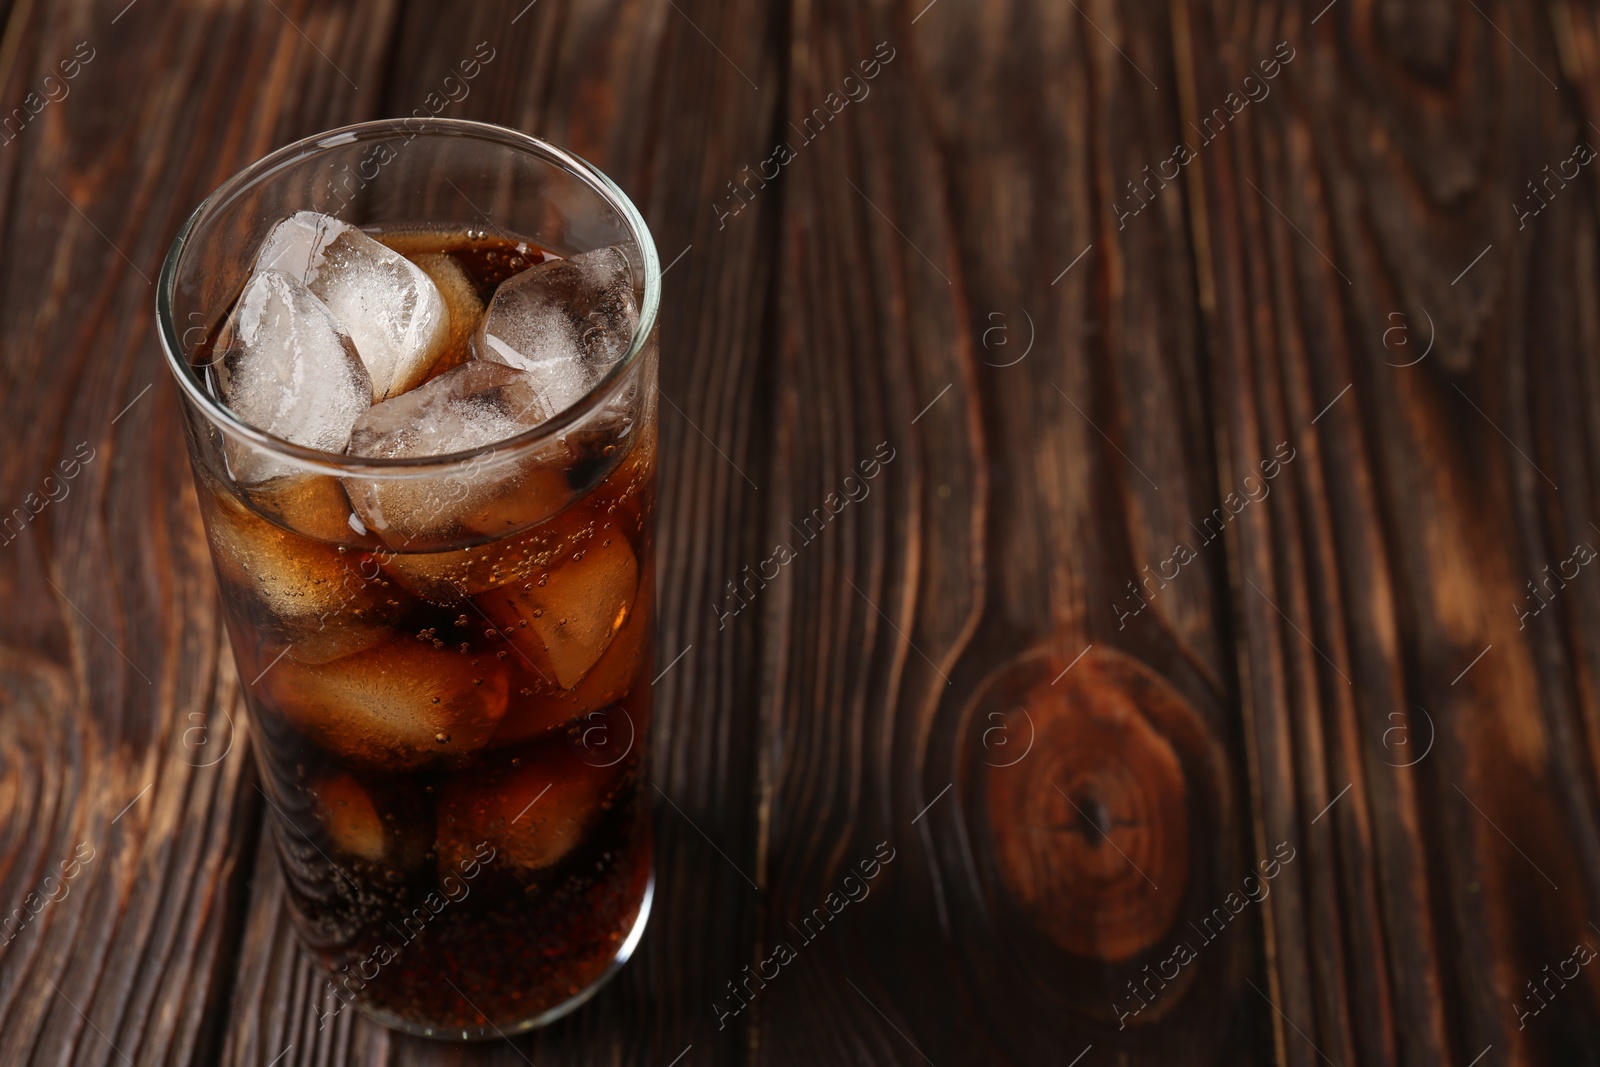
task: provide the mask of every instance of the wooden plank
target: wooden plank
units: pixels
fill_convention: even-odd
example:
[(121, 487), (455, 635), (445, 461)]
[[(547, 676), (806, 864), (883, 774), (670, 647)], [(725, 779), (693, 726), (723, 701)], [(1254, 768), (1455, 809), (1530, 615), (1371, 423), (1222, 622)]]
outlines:
[(320, 982), (290, 940), (275, 864), (262, 869), (252, 904), (227, 1063), (267, 1064), (293, 1043), (281, 1064), (363, 1062), (669, 1062), (693, 1045), (692, 1063), (742, 1062), (746, 1038), (742, 1029), (718, 1030), (707, 1006), (747, 957), (759, 896), (750, 884), (759, 836), (755, 772), (759, 627), (750, 615), (723, 629), (711, 608), (741, 563), (757, 557), (768, 462), (763, 408), (771, 269), (766, 247), (778, 201), (772, 197), (724, 227), (711, 209), (741, 165), (763, 153), (782, 91), (777, 31), (766, 5), (750, 2), (531, 4), (412, 3), (402, 16), (381, 111), (409, 115), (483, 41), (496, 51), (464, 96), (442, 114), (504, 124), (539, 134), (590, 159), (621, 185), (646, 215), (668, 272), (661, 320), (663, 437), (658, 550), (661, 559), (654, 783), (671, 801), (658, 803), (656, 899), (648, 933), (631, 964), (583, 1011), (531, 1037), (462, 1049), (394, 1034), (345, 1012), (317, 1030)]
[[(251, 10), (21, 1), (0, 7), (0, 91), (17, 107), (84, 42), (95, 57), (0, 148), (0, 219), (12, 257), (1, 279), (0, 415), (21, 429), (0, 466), (0, 503), (39, 511), (1, 534), (0, 747), (0, 905), (24, 909), (0, 935), (0, 1031), (9, 1057), (43, 1063), (1020, 1062), (1565, 1063), (1597, 1057), (1596, 977), (1560, 978), (1578, 943), (1597, 945), (1597, 611), (1587, 571), (1541, 583), (1599, 537), (1596, 199), (1587, 184), (1549, 177), (1600, 121), (1600, 20), (1587, 7), (1177, 4), (718, 3), (274, 4)], [(535, 1037), (466, 1048), (411, 1040), (344, 1013), (318, 1029), (319, 977), (295, 946), (248, 762), (249, 742), (150, 315), (150, 281), (180, 220), (219, 180), (279, 143), (360, 117), (410, 112), (482, 40), (498, 52), (451, 114), (522, 126), (577, 149), (622, 182), (651, 219), (669, 274), (664, 337), (663, 665), (654, 781), (662, 788), (657, 911), (640, 956), (592, 1006)], [(1198, 929), (1282, 843), (1297, 856), (1215, 939)], [(1199, 949), (1176, 977), (1132, 991), (1183, 942)], [(1161, 172), (1180, 141), (1195, 147), (1176, 181)]]
[(1282, 1063), (1585, 1063), (1597, 1055), (1596, 977), (1565, 973), (1576, 944), (1600, 945), (1592, 920), (1596, 890), (1592, 597), (1576, 578), (1535, 600), (1528, 587), (1582, 543), (1596, 544), (1593, 339), (1592, 287), (1596, 228), (1593, 196), (1552, 182), (1547, 209), (1528, 190), (1590, 133), (1564, 93), (1549, 24), (1533, 5), (1272, 5), (1247, 11), (1230, 4), (1178, 4), (1187, 121), (1199, 123), (1282, 45), (1294, 53), (1265, 98), (1236, 119), (1224, 112), (1188, 177), (1204, 232), (1197, 242), (1223, 482), (1240, 478), (1285, 439), (1298, 453), (1270, 499), (1229, 526), (1240, 661), (1263, 839), (1304, 838), (1305, 855), (1269, 902), (1274, 1042)]
[(0, 902), (38, 912), (0, 945), (0, 1022), (9, 1058), (50, 1062), (214, 1061), (232, 975), (231, 960), (257, 818), (236, 683), (221, 648), (214, 589), (186, 468), (177, 407), (155, 339), (152, 280), (175, 230), (204, 194), (290, 127), (284, 101), (300, 101), (303, 121), (322, 126), (338, 115), (337, 95), (321, 91), (327, 61), (284, 23), (299, 19), (354, 75), (364, 78), (381, 58), (387, 4), (348, 4), (336, 11), (285, 2), (282, 11), (22, 2), (12, 7), (1, 52), (8, 104), (30, 105), (29, 90), (51, 97), (4, 149), (5, 248), (13, 250), (0, 289), (5, 352), (0, 410), (17, 433), (0, 468), (0, 500), (38, 514), (7, 531), (0, 562), (0, 595), (12, 609), (0, 624), (0, 801)]
[[(1092, 1049), (1092, 1062), (1251, 1062), (1264, 1009), (1243, 982), (1258, 973), (1256, 911), (1205, 944), (1189, 931), (1251, 873), (1241, 755), (1232, 717), (1220, 546), (1199, 553), (1176, 580), (1141, 586), (1216, 503), (1183, 200), (1171, 193), (1144, 217), (1118, 224), (1122, 181), (1169, 153), (1179, 119), (1161, 10), (1153, 5), (841, 5), (821, 1), (795, 5), (786, 138), (798, 156), (775, 182), (789, 199), (784, 211), (780, 492), (769, 513), (770, 541), (792, 541), (799, 556), (763, 595), (771, 632), (771, 837), (761, 878), (772, 886), (751, 963), (797, 954), (751, 1002), (765, 1062), (1068, 1062)], [(869, 893), (820, 934), (807, 924), (883, 842), (896, 853)], [(884, 444), (895, 453), (864, 495), (813, 536), (797, 528)], [(838, 108), (861, 61), (886, 58), (866, 97)], [(1131, 991), (1166, 960), (1179, 975), (1149, 979), (1147, 1002)], [(1188, 966), (1171, 964), (1181, 942), (1198, 946)]]

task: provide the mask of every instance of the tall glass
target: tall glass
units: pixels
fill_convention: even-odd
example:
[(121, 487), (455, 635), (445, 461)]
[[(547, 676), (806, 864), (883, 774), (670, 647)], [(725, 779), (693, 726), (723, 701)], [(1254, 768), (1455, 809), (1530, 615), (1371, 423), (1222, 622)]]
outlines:
[[(646, 225), (621, 190), (589, 164), (538, 139), (489, 125), (437, 119), (365, 123), (299, 142), (271, 154), (223, 184), (189, 219), (166, 258), (158, 291), (159, 332), (183, 401), (190, 456), (236, 663), (256, 730), (254, 750), (299, 935), (328, 972), (314, 1008), (323, 1022), (350, 1004), (394, 1027), (434, 1037), (491, 1038), (544, 1024), (581, 1004), (628, 956), (643, 933), (652, 892), (651, 835), (643, 774), (651, 708), (659, 261)], [(563, 256), (616, 245), (629, 261), (639, 321), (625, 355), (577, 402), (535, 429), (488, 446), (444, 456), (381, 459), (320, 452), (274, 437), (239, 420), (214, 395), (210, 349), (268, 231), (283, 218), (309, 209), (386, 237), (446, 233), (489, 256), (519, 246)]]

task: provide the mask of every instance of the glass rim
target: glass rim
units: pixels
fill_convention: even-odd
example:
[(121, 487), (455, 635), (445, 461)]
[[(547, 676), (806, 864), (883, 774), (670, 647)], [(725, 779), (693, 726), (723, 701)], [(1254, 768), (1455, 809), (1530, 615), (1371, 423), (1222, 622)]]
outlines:
[[(506, 451), (521, 452), (548, 444), (601, 405), (623, 383), (642, 356), (654, 327), (660, 301), (661, 273), (657, 250), (646, 222), (628, 196), (603, 172), (582, 158), (537, 137), (502, 126), (462, 119), (418, 118), (372, 120), (325, 131), (282, 146), (233, 174), (199, 204), (177, 232), (163, 263), (157, 285), (156, 318), (167, 365), (189, 402), (223, 433), (239, 437), (271, 453), (291, 458), (307, 470), (330, 474), (438, 471)], [(214, 214), (249, 189), (288, 166), (325, 151), (355, 143), (388, 139), (398, 134), (469, 137), (519, 150), (557, 165), (584, 183), (620, 215), (641, 253), (644, 283), (638, 323), (627, 352), (578, 400), (552, 418), (520, 434), (474, 448), (436, 456), (360, 457), (298, 445), (244, 422), (201, 385), (185, 354), (172, 312), (179, 265), (194, 236)]]

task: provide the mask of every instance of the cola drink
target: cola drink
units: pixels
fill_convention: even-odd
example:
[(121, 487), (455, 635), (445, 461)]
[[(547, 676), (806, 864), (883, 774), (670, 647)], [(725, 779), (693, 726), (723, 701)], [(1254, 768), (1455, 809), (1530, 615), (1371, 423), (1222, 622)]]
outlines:
[(656, 445), (653, 365), (622, 367), (635, 344), (642, 284), (636, 252), (612, 246), (559, 254), (502, 230), (394, 225), (352, 227), (328, 215), (299, 211), (276, 222), (254, 254), (244, 287), (187, 359), (214, 403), (265, 438), (230, 432), (192, 442), (199, 496), (239, 676), (256, 728), (258, 765), (299, 935), (328, 971), (316, 1010), (322, 1021), (352, 1004), (392, 1025), (435, 1036), (492, 1037), (541, 1023), (581, 1002), (633, 947), (648, 911), (652, 842), (643, 773), (651, 710)]

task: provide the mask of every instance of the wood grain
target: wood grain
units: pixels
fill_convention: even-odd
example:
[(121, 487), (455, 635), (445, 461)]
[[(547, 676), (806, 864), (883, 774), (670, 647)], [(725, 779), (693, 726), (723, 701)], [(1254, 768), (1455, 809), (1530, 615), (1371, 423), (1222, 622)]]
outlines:
[[(237, 89), (319, 78), (315, 52), (246, 50), (244, 40), (278, 40), (283, 19), (306, 16), (303, 3), (276, 13), (185, 12), (152, 4), (123, 13), (113, 6), (23, 4), (12, 7), (5, 38), (7, 93), (20, 101), (82, 43), (89, 49), (68, 93), (40, 110), (5, 149), (5, 245), (30, 252), (10, 257), (0, 294), (5, 311), (4, 418), (19, 429), (0, 477), (4, 500), (35, 510), (27, 495), (58, 496), (7, 541), (0, 582), (9, 611), (0, 629), (4, 665), (0, 802), (7, 843), (0, 864), (0, 899), (31, 909), (29, 893), (56, 896), (0, 952), (0, 1032), (12, 1062), (207, 1062), (221, 1043), (242, 898), (258, 822), (231, 664), (221, 653), (215, 594), (183, 459), (174, 401), (154, 338), (152, 277), (183, 216), (227, 173), (283, 136), (282, 93), (242, 96)], [(381, 55), (382, 39), (350, 33), (355, 24), (384, 22), (382, 4), (317, 16), (347, 66), (360, 77)], [(217, 132), (200, 152), (190, 149), (196, 128)], [(303, 119), (319, 127), (338, 117), (324, 113)]]
[(763, 948), (781, 939), (878, 840), (890, 840), (901, 855), (869, 902), (764, 993), (771, 1058), (1015, 1062), (1074, 1057), (1091, 1045), (1143, 1062), (1169, 1062), (1180, 1048), (1202, 1060), (1245, 1058), (1261, 1006), (1241, 999), (1254, 948), (1253, 918), (1239, 924), (1119, 1030), (1118, 1005), (1136, 1006), (1129, 985), (1171, 956), (1187, 929), (1247, 875), (1237, 740), (1225, 711), (1231, 671), (1221, 654), (1220, 554), (1202, 557), (1134, 622), (1121, 625), (1115, 609), (1210, 507), (1215, 491), (1199, 398), (1183, 386), (1200, 380), (1182, 201), (1174, 196), (1124, 236), (1108, 206), (1119, 176), (1166, 153), (1178, 115), (1138, 70), (1167, 74), (1168, 44), (1156, 23), (1102, 4), (1080, 14), (1033, 5), (975, 9), (875, 7), (864, 13), (822, 3), (796, 6), (791, 131), (880, 40), (898, 52), (866, 100), (844, 111), (792, 166), (786, 239), (783, 466), (792, 469), (774, 528), (819, 502), (881, 440), (899, 453), (868, 500), (847, 510), (788, 573), (796, 613), (778, 656), (777, 714), (784, 750), (774, 807), (773, 889)]
[[(1588, 4), (1078, 0), (1077, 4), (708, 0), (188, 3), (0, 2), (0, 113), (30, 116), (0, 133), (0, 416), (12, 430), (0, 469), (0, 620), (0, 924), (0, 1005), (0, 1060), (23, 1063), (1038, 1063), (1527, 1064), (1600, 1062), (1600, 972), (1561, 977), (1576, 945), (1600, 946), (1600, 615), (1575, 546), (1600, 544), (1600, 224), (1593, 177), (1552, 177), (1581, 141), (1600, 147), (1600, 15)], [(410, 113), (483, 41), (496, 55), (448, 114), (522, 128), (574, 149), (614, 177), (645, 212), (668, 270), (662, 325), (661, 619), (653, 782), (659, 791), (656, 913), (636, 960), (582, 1013), (517, 1041), (461, 1047), (403, 1037), (331, 1007), (295, 941), (255, 785), (249, 736), (151, 317), (152, 279), (181, 220), (218, 182), (278, 144), (345, 122)], [(93, 50), (60, 100), (37, 101), (79, 47)]]
[(1469, 1062), (1490, 1048), (1496, 1063), (1588, 1062), (1595, 1057), (1595, 978), (1584, 975), (1526, 1020), (1516, 1006), (1594, 930), (1593, 699), (1572, 661), (1591, 656), (1592, 632), (1576, 622), (1594, 601), (1573, 581), (1546, 618), (1518, 620), (1519, 606), (1539, 606), (1523, 584), (1591, 538), (1594, 447), (1581, 426), (1593, 403), (1592, 364), (1579, 339), (1593, 293), (1574, 281), (1593, 267), (1594, 199), (1572, 188), (1522, 231), (1514, 206), (1544, 166), (1570, 156), (1582, 125), (1548, 77), (1559, 71), (1549, 25), (1524, 6), (1340, 5), (1313, 28), (1300, 11), (1189, 5), (1187, 110), (1200, 114), (1239, 82), (1245, 65), (1286, 41), (1297, 54), (1272, 95), (1204, 151), (1195, 188), (1212, 224), (1199, 252), (1225, 480), (1238, 477), (1282, 439), (1301, 452), (1270, 500), (1230, 528), (1241, 672), (1261, 823), (1268, 838), (1303, 837), (1307, 855), (1271, 902), (1270, 958), (1276, 1054), (1283, 1063)]

